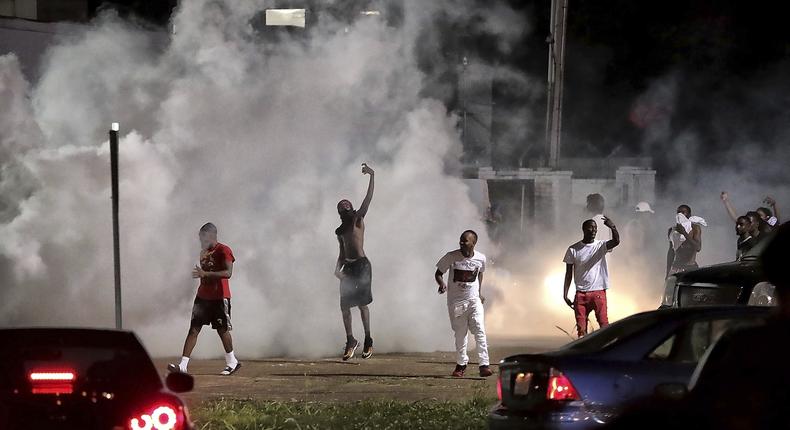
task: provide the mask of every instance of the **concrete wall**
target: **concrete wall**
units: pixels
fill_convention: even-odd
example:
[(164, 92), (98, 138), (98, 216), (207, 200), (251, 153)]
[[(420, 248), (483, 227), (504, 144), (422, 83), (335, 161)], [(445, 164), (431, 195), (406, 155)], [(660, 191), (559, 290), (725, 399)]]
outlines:
[(82, 22), (87, 20), (88, 16), (88, 0), (0, 0), (0, 16), (11, 17), (44, 22), (67, 21), (75, 21)]

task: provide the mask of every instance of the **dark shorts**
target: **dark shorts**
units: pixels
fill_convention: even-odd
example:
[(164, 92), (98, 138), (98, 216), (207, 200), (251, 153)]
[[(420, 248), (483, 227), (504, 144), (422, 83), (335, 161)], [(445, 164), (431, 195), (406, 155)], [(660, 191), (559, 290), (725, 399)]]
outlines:
[(210, 324), (213, 329), (225, 329), (232, 330), (231, 317), (231, 304), (229, 298), (217, 300), (208, 300), (196, 297), (193, 306), (190, 327), (200, 327)]
[(372, 301), (371, 283), (372, 275), (371, 264), (367, 258), (363, 257), (353, 262), (345, 263), (341, 272), (346, 276), (340, 281), (340, 299), (342, 308), (369, 305)]

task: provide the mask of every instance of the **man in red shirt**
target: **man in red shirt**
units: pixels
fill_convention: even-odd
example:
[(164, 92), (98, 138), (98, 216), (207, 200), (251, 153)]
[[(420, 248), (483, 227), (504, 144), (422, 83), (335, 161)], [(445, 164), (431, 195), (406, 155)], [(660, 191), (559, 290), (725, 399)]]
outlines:
[(168, 370), (172, 372), (187, 372), (187, 365), (198, 338), (202, 326), (210, 324), (217, 332), (222, 342), (225, 352), (226, 366), (220, 374), (227, 376), (233, 374), (241, 367), (241, 363), (236, 359), (233, 349), (231, 333), (232, 325), (230, 320), (231, 308), (230, 300), (231, 296), (228, 281), (232, 275), (233, 265), (235, 258), (230, 247), (217, 241), (217, 227), (211, 223), (207, 223), (199, 230), (199, 238), (201, 246), (200, 265), (196, 265), (192, 272), (192, 278), (201, 279), (193, 307), (189, 331), (184, 344), (182, 358), (180, 364), (168, 364)]

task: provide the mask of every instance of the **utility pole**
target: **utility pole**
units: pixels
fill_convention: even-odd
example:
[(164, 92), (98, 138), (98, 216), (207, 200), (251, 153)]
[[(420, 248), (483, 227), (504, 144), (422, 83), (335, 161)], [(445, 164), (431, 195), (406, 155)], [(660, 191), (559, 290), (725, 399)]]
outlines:
[(547, 166), (555, 170), (559, 166), (561, 135), (564, 68), (566, 24), (567, 18), (568, 0), (551, 0), (551, 32), (546, 40), (549, 46), (548, 53), (547, 107), (546, 116), (546, 144)]
[(112, 213), (113, 229), (114, 272), (115, 282), (115, 311), (116, 329), (122, 329), (122, 313), (121, 290), (120, 256), (119, 235), (119, 219), (118, 215), (119, 209), (118, 163), (118, 139), (119, 123), (112, 123), (109, 136), (111, 174)]

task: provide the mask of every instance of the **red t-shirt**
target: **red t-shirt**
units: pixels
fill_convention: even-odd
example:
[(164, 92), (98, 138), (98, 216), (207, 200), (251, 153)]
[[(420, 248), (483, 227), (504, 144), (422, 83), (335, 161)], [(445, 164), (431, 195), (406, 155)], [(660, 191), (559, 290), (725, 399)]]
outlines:
[[(226, 270), (228, 262), (235, 262), (235, 258), (230, 248), (224, 244), (218, 243), (212, 248), (201, 252), (200, 263), (201, 269), (208, 272), (214, 272)], [(222, 278), (200, 278), (200, 284), (197, 293), (197, 297), (208, 300), (218, 300), (231, 297), (228, 279)]]

